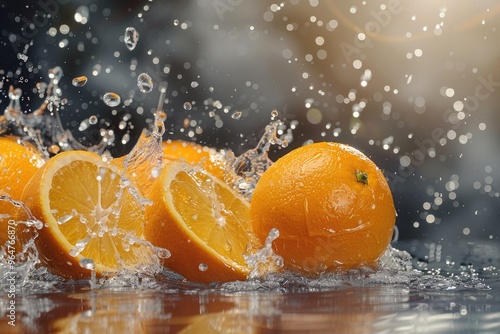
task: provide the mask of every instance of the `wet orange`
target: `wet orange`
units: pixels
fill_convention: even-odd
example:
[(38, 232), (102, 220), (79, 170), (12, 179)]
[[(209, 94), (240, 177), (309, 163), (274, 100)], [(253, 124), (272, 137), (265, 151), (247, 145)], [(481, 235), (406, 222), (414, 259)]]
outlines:
[(124, 268), (133, 270), (137, 267), (151, 263), (151, 250), (143, 242), (143, 206), (135, 195), (132, 187), (122, 181), (123, 170), (118, 166), (104, 162), (99, 155), (85, 151), (69, 151), (56, 155), (37, 171), (25, 186), (21, 199), (30, 209), (34, 217), (43, 222), (43, 227), (36, 231), (27, 228), (20, 231), (20, 239), (27, 241), (37, 234), (34, 242), (41, 262), (54, 274), (67, 278), (76, 279), (90, 277), (92, 271), (82, 262), (91, 259), (94, 263), (97, 276)]
[(251, 202), (251, 217), (254, 231), (263, 242), (272, 228), (279, 229), (279, 236), (273, 243), (274, 252), (283, 257), (287, 269), (307, 274), (315, 275), (328, 271), (339, 271), (366, 266), (374, 266), (381, 255), (387, 248), (393, 234), (396, 214), (391, 191), (383, 174), (373, 161), (356, 149), (343, 144), (322, 142), (300, 147), (281, 157), (263, 174), (256, 187)]
[[(0, 196), (8, 196), (11, 200), (19, 201), (23, 190), (27, 182), (32, 176), (44, 163), (41, 155), (34, 146), (16, 137), (8, 136), (6, 137), (0, 137)], [(9, 239), (8, 228), (8, 220), (18, 220), (21, 209), (8, 200), (0, 200), (0, 245), (3, 245)], [(16, 239), (16, 246), (20, 246), (19, 245)]]
[(204, 283), (238, 280), (245, 280), (250, 271), (244, 259), (243, 255), (256, 239), (251, 232), (250, 211), (250, 204), (225, 183), (202, 169), (178, 160), (166, 163), (159, 178), (155, 182), (150, 193), (152, 205), (145, 208), (145, 238), (156, 246), (168, 249), (172, 255), (164, 261), (166, 267), (177, 272), (192, 281)]

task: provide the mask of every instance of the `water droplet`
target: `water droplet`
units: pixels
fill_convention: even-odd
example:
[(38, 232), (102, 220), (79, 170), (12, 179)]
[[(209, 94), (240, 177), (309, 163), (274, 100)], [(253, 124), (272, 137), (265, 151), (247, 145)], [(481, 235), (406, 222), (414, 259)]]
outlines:
[(73, 213), (69, 213), (71, 214), (65, 215), (63, 216), (58, 219), (57, 222), (60, 226), (61, 225), (69, 221), (74, 217)]
[(192, 110), (192, 104), (189, 102), (185, 102), (183, 105), (184, 110), (188, 111)]
[(69, 251), (69, 254), (74, 257), (78, 256), (84, 249), (90, 240), (90, 237), (88, 237), (84, 239), (77, 242), (73, 248)]
[(24, 54), (18, 53), (18, 59), (23, 60), (21, 61), (27, 62), (28, 58), (28, 56)]
[(128, 134), (124, 134), (122, 138), (121, 142), (123, 145), (127, 144), (130, 140), (130, 135)]
[(72, 79), (72, 85), (76, 87), (80, 87), (84, 86), (87, 82), (87, 80), (88, 80), (86, 76), (80, 76)]
[(199, 267), (199, 270), (203, 272), (207, 270), (208, 270), (208, 265), (203, 263), (200, 263), (198, 269)]
[(156, 118), (161, 121), (165, 121), (167, 118), (167, 114), (163, 111), (156, 111), (154, 114), (155, 118)]
[(141, 92), (146, 93), (150, 93), (153, 89), (153, 81), (149, 74), (145, 73), (140, 73), (137, 79), (137, 85)]
[(154, 118), (155, 116), (154, 123), (154, 127), (153, 132), (157, 135), (161, 137), (164, 133), (165, 132), (165, 128), (164, 121), (166, 120), (167, 116), (165, 112), (161, 110), (154, 112)]
[(97, 124), (98, 120), (98, 117), (95, 115), (93, 115), (89, 117), (89, 122), (92, 126), (93, 125)]
[(271, 113), (271, 116), (274, 120), (274, 118), (278, 117), (279, 113), (278, 110), (274, 109), (273, 109)]
[(22, 94), (22, 90), (19, 88), (15, 88), (17, 89), (10, 90), (8, 94), (10, 100), (19, 100)]
[(174, 26), (178, 26), (180, 22), (178, 19), (175, 19), (173, 22)]
[(153, 178), (157, 178), (160, 174), (160, 168), (156, 167), (151, 170), (151, 175)]
[(170, 251), (166, 249), (158, 249), (157, 248), (156, 253), (159, 258), (163, 258), (166, 259), (170, 257), (171, 255)]
[(86, 269), (93, 270), (95, 269), (95, 264), (93, 260), (88, 258), (84, 258), (80, 260), (79, 263), (81, 267)]
[(139, 39), (139, 34), (136, 29), (132, 27), (128, 27), (125, 32), (124, 39), (124, 41), (128, 49), (132, 51), (136, 46)]
[(88, 120), (85, 120), (81, 122), (78, 129), (80, 131), (84, 131), (89, 127), (89, 123)]
[(242, 112), (241, 111), (237, 111), (235, 112), (230, 116), (234, 119), (240, 119), (242, 115)]
[(57, 84), (63, 75), (63, 72), (61, 67), (60, 66), (56, 66), (48, 71), (49, 78), (53, 80), (54, 84)]
[(104, 103), (110, 107), (114, 107), (118, 106), (121, 102), (121, 99), (119, 95), (115, 93), (109, 92), (104, 95), (103, 98)]
[(55, 154), (59, 153), (61, 149), (59, 145), (54, 144), (52, 145), (48, 148), (49, 153)]

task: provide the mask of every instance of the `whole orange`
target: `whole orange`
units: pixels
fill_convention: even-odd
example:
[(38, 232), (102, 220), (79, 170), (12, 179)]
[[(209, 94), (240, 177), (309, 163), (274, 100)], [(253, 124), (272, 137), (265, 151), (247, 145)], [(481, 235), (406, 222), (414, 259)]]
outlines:
[(308, 274), (315, 275), (328, 271), (340, 271), (367, 266), (374, 266), (390, 242), (393, 232), (396, 214), (391, 191), (381, 170), (367, 157), (357, 149), (340, 143), (320, 142), (295, 149), (277, 160), (262, 176), (255, 188), (251, 202), (251, 214), (253, 229), (263, 243), (272, 228), (279, 229), (279, 237), (273, 241), (273, 248), (277, 254), (283, 257), (286, 269)]

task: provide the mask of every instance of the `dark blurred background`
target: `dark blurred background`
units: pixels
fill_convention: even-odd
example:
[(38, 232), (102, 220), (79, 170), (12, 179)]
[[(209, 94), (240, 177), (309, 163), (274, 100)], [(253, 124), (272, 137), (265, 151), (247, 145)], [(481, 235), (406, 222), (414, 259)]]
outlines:
[[(399, 239), (452, 240), (498, 239), (500, 123), (498, 108), (500, 97), (499, 23), (500, 5), (497, 1), (433, 1), (429, 0), (349, 1), (287, 0), (274, 4), (264, 1), (221, 0), (131, 1), (41, 0), (36, 2), (0, 0), (0, 109), (5, 109), (9, 102), (7, 91), (10, 84), (23, 89), (21, 104), (26, 113), (36, 109), (42, 102), (35, 88), (37, 82), (48, 81), (47, 70), (59, 65), (65, 73), (60, 85), (68, 102), (61, 111), (64, 126), (83, 142), (89, 144), (99, 141), (99, 128), (113, 128), (117, 138), (110, 150), (115, 157), (127, 153), (134, 144), (141, 130), (148, 127), (158, 102), (160, 82), (168, 83), (167, 101), (163, 106), (168, 115), (166, 138), (191, 140), (219, 148), (229, 148), (239, 154), (255, 146), (275, 108), (288, 128), (293, 127), (293, 140), (287, 148), (274, 147), (270, 155), (273, 159), (309, 141), (338, 141), (353, 145), (369, 156), (382, 168), (390, 183), (398, 212)], [(139, 73), (149, 73), (155, 85), (152, 93), (141, 93), (136, 84)], [(130, 51), (123, 41), (126, 27), (133, 27), (140, 33), (136, 49)], [(103, 104), (102, 97), (107, 91), (121, 95), (122, 104), (113, 108)], [(94, 114), (99, 121), (83, 131), (78, 130), (80, 124)], [(82, 87), (71, 86), (72, 77), (88, 76), (88, 83)]]

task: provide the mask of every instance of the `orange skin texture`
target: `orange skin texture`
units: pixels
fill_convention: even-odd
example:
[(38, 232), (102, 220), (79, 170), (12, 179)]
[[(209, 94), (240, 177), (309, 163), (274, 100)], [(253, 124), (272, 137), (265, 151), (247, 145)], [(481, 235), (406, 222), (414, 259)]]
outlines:
[[(6, 195), (16, 201), (20, 200), (24, 188), (30, 179), (44, 162), (41, 155), (34, 146), (15, 137), (11, 136), (0, 137), (0, 195)], [(8, 234), (8, 221), (13, 220), (15, 221), (20, 219), (23, 212), (21, 208), (14, 206), (11, 202), (0, 200), (0, 215), (9, 215), (9, 218), (0, 216), (0, 246), (5, 244), (9, 239)], [(11, 245), (18, 251), (22, 248), (17, 237), (15, 245)]]
[[(279, 159), (263, 174), (254, 191), (251, 203), (251, 217), (254, 231), (263, 243), (272, 228), (279, 229), (279, 236), (273, 243), (273, 248), (277, 254), (283, 257), (286, 269), (312, 275), (316, 275), (326, 271), (341, 271), (368, 266), (374, 266), (381, 255), (387, 249), (393, 234), (396, 215), (392, 194), (384, 176), (373, 162), (357, 150), (343, 144), (322, 142), (305, 146), (294, 150)], [(366, 173), (367, 183), (357, 180), (357, 172)]]

